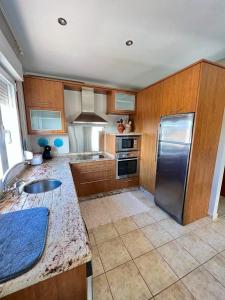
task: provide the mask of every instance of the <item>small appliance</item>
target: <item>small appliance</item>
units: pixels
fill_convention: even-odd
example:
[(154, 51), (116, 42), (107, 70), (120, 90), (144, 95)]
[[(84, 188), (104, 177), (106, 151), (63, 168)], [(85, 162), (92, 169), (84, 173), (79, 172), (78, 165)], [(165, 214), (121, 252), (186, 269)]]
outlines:
[(47, 160), (52, 158), (51, 153), (51, 146), (47, 145), (44, 147), (44, 151), (42, 156), (44, 160), (45, 158)]

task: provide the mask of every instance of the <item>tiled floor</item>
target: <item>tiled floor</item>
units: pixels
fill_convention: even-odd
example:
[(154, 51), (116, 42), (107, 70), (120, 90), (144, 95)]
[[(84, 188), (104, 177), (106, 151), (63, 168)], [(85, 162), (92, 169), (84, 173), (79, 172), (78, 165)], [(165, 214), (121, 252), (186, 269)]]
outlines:
[[(85, 203), (81, 203), (82, 211), (89, 230), (93, 257), (94, 287), (94, 300), (105, 300), (109, 299), (120, 300), (146, 300), (150, 299), (161, 300), (173, 299), (180, 300), (199, 299), (203, 300), (214, 299), (225, 299), (225, 216), (220, 217), (217, 221), (212, 222), (209, 216), (184, 227), (176, 223), (165, 213), (155, 206), (153, 198), (147, 194), (138, 190), (99, 199), (89, 200)], [(103, 211), (107, 212), (107, 216), (100, 216)], [(116, 212), (116, 207), (120, 207), (120, 212)], [(106, 207), (110, 207), (112, 211), (108, 212)], [(101, 202), (105, 208), (99, 207)], [(110, 203), (107, 206), (107, 199)], [(137, 208), (138, 213), (134, 214)]]

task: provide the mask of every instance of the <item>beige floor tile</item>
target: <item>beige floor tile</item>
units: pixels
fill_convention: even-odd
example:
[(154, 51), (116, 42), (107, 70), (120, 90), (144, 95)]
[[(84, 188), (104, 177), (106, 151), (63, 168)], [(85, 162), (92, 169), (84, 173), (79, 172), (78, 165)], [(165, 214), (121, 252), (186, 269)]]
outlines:
[(166, 288), (170, 285), (174, 283), (178, 278), (172, 270), (168, 265), (156, 251), (157, 250), (154, 250), (142, 256), (135, 259), (135, 263), (153, 295), (157, 294), (158, 293), (162, 290)]
[(138, 228), (136, 224), (131, 217), (127, 217), (129, 218), (124, 218), (119, 220), (114, 223), (114, 225), (116, 229), (120, 235), (125, 234)]
[(188, 290), (181, 281), (179, 281), (168, 288), (159, 294), (155, 297), (155, 300), (194, 300), (194, 298)]
[(137, 257), (152, 250), (153, 248), (153, 246), (149, 240), (144, 236), (143, 232), (139, 229), (137, 230), (136, 230), (121, 236), (122, 239), (128, 251), (132, 257), (133, 258)]
[(187, 225), (184, 226), (190, 231), (196, 230), (201, 228), (207, 225), (212, 222), (212, 219), (211, 218), (207, 216), (207, 217), (202, 218)]
[(150, 207), (149, 212), (148, 212), (150, 216), (151, 216), (158, 221), (163, 220), (169, 218), (169, 215), (162, 210), (158, 207), (157, 206), (155, 207)]
[(92, 256), (92, 262), (93, 272), (93, 276), (95, 277), (99, 275), (104, 273), (104, 271), (101, 261), (98, 250), (96, 246), (94, 246), (91, 248)]
[(118, 234), (115, 228), (112, 223), (110, 223), (108, 224), (102, 225), (94, 229), (93, 228), (93, 232), (95, 239), (95, 240), (97, 244), (114, 238), (118, 236)]
[(200, 267), (189, 274), (182, 279), (182, 281), (191, 293), (195, 298), (197, 300), (212, 300), (216, 299), (220, 300), (225, 299), (225, 288), (217, 281), (215, 279), (211, 274), (202, 267)]
[(107, 208), (108, 213), (109, 213), (111, 218), (114, 222), (120, 219), (134, 215), (140, 213), (144, 213), (142, 212), (148, 211), (148, 207), (139, 200), (132, 192), (127, 192), (121, 193), (107, 197), (107, 201), (104, 201), (104, 204)]
[(112, 300), (112, 297), (108, 284), (105, 274), (99, 276), (94, 278), (93, 281), (93, 299), (96, 300)]
[(188, 251), (195, 259), (201, 263), (203, 263), (210, 259), (211, 258), (216, 255), (217, 252), (211, 247), (197, 236), (197, 235), (192, 232), (177, 239), (176, 241)]
[(106, 273), (113, 296), (114, 300), (146, 300), (151, 298), (151, 294), (139, 272), (137, 268), (133, 262), (129, 262), (122, 265)]
[(179, 224), (172, 219), (170, 218), (163, 220), (159, 222), (160, 225), (175, 238), (177, 238), (183, 235), (188, 233), (190, 230), (186, 227)]
[(119, 238), (115, 238), (115, 239), (99, 244), (98, 247), (99, 252), (105, 271), (107, 271), (116, 267), (130, 260), (131, 260), (131, 258), (124, 245), (123, 244), (122, 240)]
[(182, 277), (197, 267), (198, 267), (199, 263), (182, 247), (181, 247), (179, 243), (175, 241), (172, 241), (157, 249), (159, 252), (179, 277)]
[(156, 207), (154, 200), (154, 196), (149, 193), (144, 192), (140, 190), (136, 190), (138, 191), (132, 191), (132, 194), (136, 196), (142, 203), (149, 207)]
[(91, 232), (89, 232), (88, 236), (89, 234), (89, 237), (90, 245), (93, 246), (97, 245), (96, 244), (93, 233)]
[(156, 222), (156, 220), (147, 213), (140, 213), (142, 214), (138, 214), (132, 217), (134, 221), (137, 225), (139, 228), (144, 227), (148, 225)]
[(214, 230), (210, 227), (209, 226), (211, 225), (208, 225), (196, 231), (194, 231), (199, 237), (211, 246), (211, 247), (220, 252), (221, 251), (225, 249), (225, 237)]
[(141, 229), (145, 236), (150, 240), (154, 247), (158, 247), (174, 239), (169, 233), (164, 230), (162, 226), (161, 227), (159, 223), (156, 223), (149, 225)]
[(213, 258), (206, 263), (205, 262), (204, 267), (225, 287), (225, 257), (222, 255), (219, 254)]
[(217, 221), (211, 222), (212, 223), (208, 225), (208, 227), (213, 229), (214, 230), (218, 233), (224, 236), (225, 236), (225, 223), (221, 222), (220, 222), (216, 220)]

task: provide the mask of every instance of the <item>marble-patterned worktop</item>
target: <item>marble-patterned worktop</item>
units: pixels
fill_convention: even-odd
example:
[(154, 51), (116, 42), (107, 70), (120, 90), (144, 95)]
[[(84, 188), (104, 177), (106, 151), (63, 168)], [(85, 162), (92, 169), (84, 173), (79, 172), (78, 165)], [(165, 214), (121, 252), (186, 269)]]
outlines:
[(29, 271), (20, 276), (5, 283), (0, 284), (0, 298), (17, 291), (25, 288), (34, 284), (85, 263), (91, 260), (91, 253), (87, 236), (82, 218), (69, 164), (73, 160), (73, 156), (64, 156), (55, 158), (38, 166), (28, 166), (19, 178), (28, 182), (36, 179), (51, 178), (58, 179), (63, 182), (61, 186), (55, 190), (44, 193), (31, 195), (23, 192), (20, 196), (16, 196), (9, 193), (5, 199), (0, 201), (0, 213), (10, 212), (12, 211), (43, 206), (50, 209), (48, 234), (46, 245), (43, 255), (38, 263)]

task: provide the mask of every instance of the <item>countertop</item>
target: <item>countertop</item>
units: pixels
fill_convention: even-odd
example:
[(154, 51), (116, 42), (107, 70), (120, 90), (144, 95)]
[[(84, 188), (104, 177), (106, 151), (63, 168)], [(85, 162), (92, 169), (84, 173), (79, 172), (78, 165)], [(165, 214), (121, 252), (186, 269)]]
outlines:
[(69, 163), (73, 161), (73, 155), (68, 156), (57, 157), (38, 166), (29, 166), (24, 170), (19, 178), (29, 182), (33, 180), (45, 178), (51, 178), (58, 179), (62, 181), (61, 187), (43, 194), (27, 194), (23, 192), (20, 196), (16, 196), (9, 193), (5, 199), (0, 202), (0, 213), (13, 212), (11, 211), (43, 206), (49, 208), (50, 212), (48, 233), (46, 245), (43, 255), (38, 263), (29, 271), (20, 276), (5, 283), (0, 284), (0, 298), (51, 277), (76, 267), (91, 260), (91, 253), (88, 240), (80, 211), (78, 200), (70, 169)]

